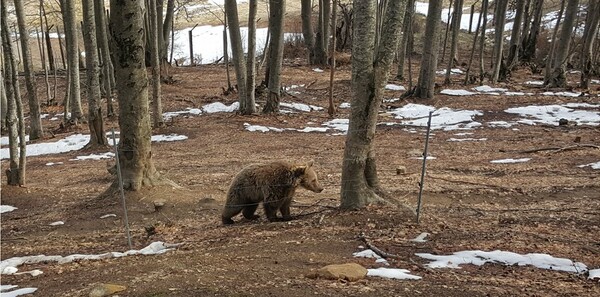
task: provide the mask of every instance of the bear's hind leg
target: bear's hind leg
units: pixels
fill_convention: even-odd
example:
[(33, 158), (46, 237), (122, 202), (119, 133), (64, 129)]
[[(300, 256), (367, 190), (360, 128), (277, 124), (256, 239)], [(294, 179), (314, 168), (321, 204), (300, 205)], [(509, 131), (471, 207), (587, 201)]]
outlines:
[(264, 206), (265, 214), (270, 222), (277, 222), (281, 221), (281, 218), (278, 218), (277, 215), (278, 207), (272, 203), (266, 203), (265, 201)]
[(292, 199), (287, 199), (280, 208), (280, 211), (282, 215), (283, 219), (283, 221), (289, 221), (293, 219), (293, 218), (290, 213), (290, 206)]
[(255, 214), (255, 212), (258, 206), (258, 203), (256, 204), (249, 205), (244, 207), (242, 213), (245, 218), (249, 220), (255, 220), (259, 218), (260, 218), (260, 216)]

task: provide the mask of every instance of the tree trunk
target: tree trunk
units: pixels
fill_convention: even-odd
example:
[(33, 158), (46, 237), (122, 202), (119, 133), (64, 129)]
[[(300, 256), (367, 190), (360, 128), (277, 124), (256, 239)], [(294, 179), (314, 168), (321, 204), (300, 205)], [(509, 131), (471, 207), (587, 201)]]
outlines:
[(167, 56), (169, 41), (169, 35), (172, 29), (173, 20), (174, 16), (175, 0), (167, 0), (167, 5), (166, 12), (164, 20), (162, 27), (162, 37), (161, 52), (161, 61), (167, 61)]
[(369, 0), (354, 0), (353, 4), (355, 8), (352, 65), (352, 80), (353, 96), (351, 100), (351, 111), (343, 161), (341, 195), (341, 209), (360, 209), (372, 203), (384, 201), (382, 197), (383, 191), (379, 184), (373, 147), (378, 111), (382, 98), (384, 86), (387, 80), (397, 44), (401, 23), (403, 0), (390, 0), (384, 20), (383, 30), (379, 47), (375, 50), (375, 12), (376, 2)]
[(40, 106), (37, 94), (37, 89), (30, 48), (29, 45), (29, 32), (26, 25), (25, 14), (22, 0), (15, 0), (14, 4), (19, 30), (21, 46), (23, 54), (23, 66), (25, 77), (25, 82), (29, 107), (30, 129), (29, 134), (31, 140), (42, 138), (44, 135), (40, 115)]
[(257, 0), (250, 0), (249, 4), (248, 25), (248, 38), (247, 71), (246, 81), (247, 92), (246, 90), (247, 95), (246, 100), (243, 105), (240, 105), (240, 113), (244, 115), (252, 114), (256, 112), (255, 101), (256, 68), (256, 24), (257, 4)]
[(316, 37), (315, 42), (314, 59), (314, 64), (321, 65), (327, 65), (327, 49), (329, 32), (328, 28), (330, 13), (330, 8), (331, 4), (330, 0), (319, 0), (319, 17), (318, 21)]
[(563, 15), (564, 15), (565, 1), (561, 1), (561, 5), (557, 16), (556, 23), (554, 27), (551, 39), (551, 48), (548, 54), (546, 59), (545, 74), (544, 80), (546, 81), (550, 79), (553, 67), (554, 67), (554, 58), (557, 45), (556, 39), (558, 35), (558, 33)]
[(308, 56), (307, 58), (310, 65), (314, 65), (315, 55), (315, 38), (312, 23), (312, 0), (301, 0), (301, 11), (302, 29), (304, 40), (305, 45), (307, 49)]
[(114, 86), (111, 81), (112, 72), (112, 64), (108, 40), (107, 25), (105, 11), (104, 0), (94, 0), (94, 11), (96, 27), (96, 39), (100, 50), (101, 70), (101, 75), (104, 92), (106, 98), (107, 114), (108, 117), (114, 117), (114, 112), (112, 92)]
[(425, 33), (423, 39), (423, 54), (421, 62), (421, 67), (418, 81), (415, 92), (415, 96), (425, 99), (428, 98), (433, 98), (438, 55), (439, 49), (439, 38), (441, 23), (442, 0), (430, 0), (428, 8), (428, 13), (426, 21)]
[(330, 117), (334, 116), (336, 112), (336, 108), (335, 108), (333, 96), (334, 82), (336, 63), (335, 50), (336, 52), (336, 34), (337, 12), (337, 8), (338, 0), (333, 0), (333, 5), (331, 23), (331, 28), (332, 34), (331, 43), (329, 47), (330, 49), (330, 73), (329, 96), (329, 100), (328, 113)]
[[(3, 135), (7, 127), (6, 124), (6, 118), (8, 110), (7, 107), (8, 102), (7, 99), (5, 85), (5, 81), (4, 68), (1, 68), (0, 71), (0, 131)], [(4, 57), (3, 49), (4, 48), (0, 46), (0, 56)], [(4, 61), (5, 61), (3, 57), (2, 59)]]
[(415, 0), (408, 0), (406, 7), (403, 21), (402, 38), (401, 43), (400, 41), (397, 57), (398, 57), (397, 72), (396, 79), (400, 80), (404, 80), (404, 67), (407, 54), (407, 50), (408, 44), (410, 37), (409, 33), (411, 30), (413, 20)]
[(235, 0), (225, 0), (224, 4), (227, 15), (227, 19), (231, 44), (232, 54), (232, 58), (235, 69), (240, 108), (247, 102), (246, 72), (247, 72), (240, 31), (239, 21), (238, 17), (237, 4)]
[[(593, 56), (593, 47), (599, 28), (598, 29), (600, 18), (600, 0), (590, 0), (587, 11), (587, 17), (585, 22), (584, 35), (584, 42), (582, 48), (582, 59), (581, 88), (588, 89), (594, 66), (592, 62)], [(598, 65), (595, 66), (597, 69)]]
[(541, 21), (543, 13), (543, 6), (544, 0), (531, 0), (535, 1), (532, 13), (533, 17), (533, 21), (531, 24), (531, 26), (526, 38), (524, 38), (522, 60), (525, 61), (531, 61), (535, 58), (537, 41), (538, 36), (540, 32), (541, 26)]
[(495, 17), (494, 18), (495, 24), (494, 37), (494, 54), (493, 69), (491, 79), (492, 84), (498, 83), (498, 80), (505, 80), (506, 76), (506, 65), (504, 61), (503, 47), (504, 43), (504, 28), (506, 17), (506, 12), (508, 5), (508, 0), (500, 0), (495, 3), (497, 4)]
[(161, 85), (160, 58), (159, 37), (163, 31), (159, 31), (158, 23), (157, 8), (156, 2), (159, 0), (148, 0), (150, 4), (148, 8), (149, 13), (148, 15), (150, 22), (149, 38), (150, 44), (149, 50), (151, 59), (150, 63), (152, 71), (152, 103), (153, 125), (154, 128), (158, 128), (163, 126), (164, 122), (162, 110)]
[(523, 22), (523, 17), (525, 8), (526, 0), (516, 0), (516, 12), (511, 33), (511, 37), (510, 41), (509, 52), (507, 63), (509, 69), (513, 68), (518, 62), (519, 56), (521, 34), (521, 30)]
[(579, 0), (568, 0), (565, 15), (564, 21), (561, 27), (560, 38), (557, 40), (558, 44), (557, 50), (554, 59), (551, 76), (546, 82), (547, 85), (551, 87), (566, 87), (567, 83), (565, 75), (566, 70), (567, 58), (569, 53), (569, 49), (574, 26), (577, 17), (577, 13), (579, 4)]
[(285, 0), (270, 0), (269, 3), (270, 8), (269, 29), (271, 36), (269, 63), (268, 97), (262, 113), (274, 113), (279, 111), (281, 81), (280, 76), (283, 57), (283, 24), (285, 9)]
[[(470, 55), (469, 60), (466, 71), (465, 72), (465, 79), (463, 84), (465, 85), (469, 84), (472, 80), (471, 71), (472, 64), (474, 57), (475, 52), (480, 31), (483, 13), (480, 13), (477, 22), (474, 36)], [(472, 6), (472, 11), (474, 11), (474, 6)]]
[[(83, 113), (81, 104), (80, 87), (79, 59), (77, 26), (75, 16), (75, 5), (74, 1), (62, 0), (61, 4), (65, 28), (68, 70), (70, 79), (69, 94), (69, 110), (71, 113), (69, 120), (71, 124), (77, 125), (83, 118)], [(65, 119), (67, 119), (67, 115), (65, 112)]]
[(94, 12), (94, 5), (93, 0), (82, 0), (83, 18), (83, 24), (84, 28), (83, 32), (85, 51), (87, 86), (88, 108), (88, 124), (90, 131), (90, 140), (86, 147), (106, 146), (108, 144), (104, 128), (103, 119), (100, 101), (101, 97), (99, 74), (99, 70), (98, 47), (96, 37), (96, 28)]
[(454, 5), (452, 20), (452, 30), (451, 49), (445, 76), (445, 84), (450, 84), (450, 80), (451, 70), (454, 65), (455, 57), (457, 53), (459, 32), (460, 32), (460, 28), (462, 13), (463, 0), (455, 0)]
[(7, 113), (6, 122), (8, 130), (9, 144), (9, 165), (6, 171), (8, 185), (25, 185), (26, 150), (25, 131), (21, 100), (20, 95), (16, 62), (12, 47), (7, 20), (8, 19), (6, 0), (0, 0), (0, 28), (3, 47), (3, 56), (4, 72), (6, 79), (2, 82), (5, 86), (7, 98)]
[(443, 45), (442, 46), (442, 50), (441, 63), (443, 63), (444, 62), (447, 44), (448, 34), (450, 26), (451, 19), (452, 15), (451, 14), (452, 10), (451, 10), (453, 2), (453, 0), (450, 0), (448, 13), (447, 17), (448, 19), (446, 23), (444, 37)]
[(480, 81), (480, 84), (482, 84), (485, 77), (485, 67), (484, 60), (486, 33), (487, 22), (487, 18), (488, 4), (489, 4), (488, 0), (482, 0), (482, 19), (481, 34), (479, 54), (480, 73), (479, 77)]
[(151, 146), (151, 129), (148, 96), (148, 80), (145, 63), (143, 11), (144, 1), (140, 0), (127, 1), (111, 0), (110, 26), (113, 39), (117, 94), (119, 105), (119, 125), (120, 129), (119, 154), (124, 189), (136, 191), (145, 186), (155, 185), (160, 180), (160, 176), (153, 164)]

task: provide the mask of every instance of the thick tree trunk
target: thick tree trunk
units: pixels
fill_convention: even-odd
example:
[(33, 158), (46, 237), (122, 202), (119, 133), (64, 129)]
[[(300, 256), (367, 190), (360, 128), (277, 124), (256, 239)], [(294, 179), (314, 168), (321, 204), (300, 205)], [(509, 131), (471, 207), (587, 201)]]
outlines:
[(375, 2), (370, 0), (355, 0), (353, 4), (355, 9), (352, 66), (353, 95), (351, 105), (352, 106), (343, 160), (341, 196), (341, 209), (360, 209), (371, 203), (385, 201), (380, 197), (383, 192), (378, 182), (373, 145), (378, 109), (382, 99), (383, 89), (388, 77), (397, 43), (401, 25), (402, 7), (405, 3), (401, 0), (390, 0), (385, 17), (380, 46), (375, 50)]
[(569, 53), (569, 49), (574, 26), (577, 17), (577, 13), (579, 5), (579, 0), (568, 0), (565, 15), (564, 21), (561, 27), (560, 38), (557, 40), (558, 44), (550, 77), (545, 83), (551, 87), (566, 87), (567, 83), (565, 74), (566, 70), (567, 58)]
[(312, 23), (312, 0), (301, 0), (301, 10), (302, 30), (304, 41), (307, 51), (308, 56), (307, 58), (310, 65), (314, 64), (315, 56), (315, 38)]
[(511, 33), (509, 52), (508, 56), (507, 63), (509, 69), (513, 68), (518, 62), (519, 57), (519, 53), (521, 42), (520, 43), (521, 35), (521, 30), (523, 22), (523, 17), (525, 8), (526, 0), (516, 0), (516, 12)]
[(556, 50), (557, 45), (556, 38), (557, 38), (561, 22), (563, 15), (564, 15), (565, 1), (561, 1), (561, 5), (557, 16), (556, 23), (554, 27), (551, 39), (550, 38), (551, 44), (551, 48), (548, 54), (546, 59), (545, 74), (544, 80), (547, 81), (550, 79), (551, 75), (554, 65), (554, 58)]
[(425, 99), (428, 98), (433, 98), (438, 55), (439, 49), (439, 38), (441, 23), (442, 0), (430, 0), (428, 8), (428, 15), (426, 21), (425, 33), (423, 39), (423, 55), (421, 61), (421, 67), (418, 81), (415, 92), (416, 97)]
[[(593, 57), (593, 48), (599, 28), (600, 14), (600, 0), (590, 0), (587, 11), (587, 16), (584, 31), (584, 42), (582, 48), (582, 69), (580, 86), (584, 89), (588, 89), (592, 73), (594, 69), (592, 61)], [(596, 64), (595, 68), (599, 67)]]
[(404, 80), (404, 70), (405, 62), (407, 54), (407, 50), (409, 41), (412, 34), (408, 34), (411, 30), (413, 20), (415, 0), (408, 0), (406, 7), (403, 22), (402, 33), (402, 39), (399, 45), (397, 57), (398, 57), (397, 70), (396, 79), (400, 80)]
[(145, 186), (153, 185), (160, 181), (160, 176), (153, 163), (151, 145), (151, 129), (148, 96), (148, 80), (145, 63), (143, 11), (144, 1), (140, 0), (127, 1), (111, 0), (110, 5), (111, 10), (110, 19), (114, 48), (117, 95), (119, 104), (119, 125), (120, 129), (119, 154), (124, 190), (138, 190)]
[(105, 11), (104, 0), (94, 0), (94, 12), (96, 27), (96, 38), (98, 46), (100, 50), (101, 70), (101, 81), (103, 86), (107, 109), (107, 117), (114, 117), (114, 111), (112, 93), (114, 86), (111, 81), (112, 71), (112, 61), (110, 56), (110, 52), (108, 40), (107, 25)]
[(491, 78), (491, 82), (494, 84), (498, 82), (498, 80), (505, 80), (506, 76), (506, 65), (504, 61), (503, 44), (504, 46), (504, 28), (506, 17), (506, 12), (508, 5), (508, 0), (500, 0), (495, 3), (497, 4), (495, 17), (494, 18), (495, 23), (494, 38), (494, 55), (493, 68)]
[(246, 103), (247, 97), (246, 75), (247, 73), (245, 59), (242, 44), (239, 21), (238, 17), (237, 4), (235, 0), (225, 0), (224, 5), (227, 16), (227, 20), (231, 44), (232, 58), (235, 69), (240, 108)]
[[(68, 68), (70, 80), (69, 81), (69, 110), (71, 114), (69, 120), (71, 124), (77, 124), (83, 120), (83, 113), (81, 104), (80, 87), (79, 58), (78, 44), (77, 39), (78, 33), (75, 16), (75, 5), (74, 1), (62, 0), (61, 4), (65, 29)], [(67, 115), (65, 112), (65, 119), (67, 119)]]
[(104, 129), (102, 111), (100, 102), (101, 96), (99, 74), (99, 70), (98, 47), (96, 37), (96, 28), (94, 12), (94, 5), (93, 0), (82, 0), (83, 16), (83, 24), (84, 28), (83, 32), (85, 51), (87, 86), (88, 108), (88, 124), (90, 131), (90, 140), (86, 147), (105, 146), (108, 144)]
[(450, 84), (450, 80), (451, 70), (455, 63), (455, 57), (457, 53), (459, 32), (460, 32), (460, 28), (462, 13), (463, 0), (455, 0), (454, 5), (452, 21), (451, 49), (445, 76), (445, 84)]
[(486, 40), (486, 34), (485, 34), (487, 26), (487, 15), (488, 7), (489, 3), (488, 0), (482, 0), (482, 16), (481, 35), (479, 53), (479, 59), (480, 73), (479, 78), (480, 80), (480, 84), (482, 84), (486, 74), (485, 69), (484, 57)]
[(175, 3), (175, 0), (167, 0), (167, 5), (166, 12), (164, 20), (162, 27), (162, 37), (161, 52), (161, 61), (167, 61), (167, 56), (169, 41), (169, 35), (171, 32), (173, 23)]
[(27, 28), (25, 17), (25, 13), (22, 0), (14, 0), (14, 6), (16, 14), (20, 37), (21, 46), (23, 55), (23, 66), (25, 77), (25, 82), (27, 93), (26, 93), (29, 106), (30, 129), (29, 134), (31, 140), (42, 138), (44, 135), (40, 115), (40, 106), (37, 94), (37, 89), (30, 48), (29, 45), (29, 32)]
[[(4, 68), (3, 68), (1, 69), (0, 70), (0, 102), (0, 131), (3, 135), (4, 134), (6, 127), (7, 105), (8, 104), (7, 99), (5, 85), (5, 81)], [(4, 54), (2, 48), (2, 47), (0, 47), (0, 56), (2, 56), (2, 58)]]
[(149, 13), (150, 27), (149, 34), (150, 48), (149, 48), (151, 59), (150, 63), (152, 71), (152, 104), (153, 126), (155, 128), (162, 127), (164, 124), (162, 109), (161, 86), (160, 58), (159, 37), (163, 31), (161, 29), (159, 32), (156, 0), (148, 0), (150, 4), (148, 9)]
[(533, 3), (533, 10), (531, 13), (533, 17), (533, 22), (532, 22), (526, 38), (524, 38), (523, 47), (523, 53), (521, 59), (524, 61), (531, 61), (535, 58), (537, 41), (539, 33), (540, 33), (542, 16), (543, 16), (543, 8), (544, 0), (531, 0), (536, 2)]
[(8, 18), (6, 0), (0, 0), (0, 28), (3, 47), (3, 59), (5, 80), (3, 82), (6, 88), (7, 104), (7, 111), (6, 122), (8, 130), (9, 144), (9, 165), (6, 171), (8, 185), (25, 185), (26, 151), (25, 131), (22, 108), (18, 79), (17, 68), (14, 54), (12, 48), (7, 19)]
[(319, 17), (318, 21), (316, 37), (315, 41), (314, 58), (314, 64), (323, 65), (327, 65), (327, 52), (329, 32), (328, 26), (329, 22), (331, 6), (331, 0), (319, 0)]
[(257, 0), (250, 0), (249, 4), (248, 27), (248, 38), (247, 71), (246, 79), (247, 79), (246, 85), (247, 89), (247, 98), (243, 105), (240, 105), (240, 113), (244, 115), (252, 114), (256, 112), (255, 101), (256, 70), (256, 24), (257, 4)]
[(263, 109), (263, 113), (274, 113), (279, 111), (280, 95), (281, 81), (280, 77), (283, 57), (283, 24), (285, 9), (285, 0), (270, 0), (269, 2), (270, 8), (269, 29), (271, 36), (269, 62), (268, 99)]

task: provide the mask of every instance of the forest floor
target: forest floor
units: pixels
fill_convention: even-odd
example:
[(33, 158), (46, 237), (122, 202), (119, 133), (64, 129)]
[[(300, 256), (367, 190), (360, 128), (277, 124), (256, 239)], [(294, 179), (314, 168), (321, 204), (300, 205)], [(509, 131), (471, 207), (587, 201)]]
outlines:
[[(52, 262), (20, 266), (21, 271), (40, 269), (43, 275), (2, 275), (2, 283), (37, 288), (36, 296), (88, 296), (92, 287), (103, 282), (127, 286), (118, 296), (514, 296), (600, 296), (600, 283), (586, 275), (541, 269), (530, 266), (507, 266), (499, 264), (463, 265), (461, 269), (431, 269), (416, 253), (451, 254), (462, 250), (507, 251), (519, 253), (544, 253), (585, 263), (591, 269), (600, 267), (600, 171), (578, 165), (600, 161), (600, 149), (571, 146), (578, 144), (600, 144), (599, 127), (586, 125), (516, 124), (510, 128), (483, 126), (465, 131), (433, 130), (428, 153), (436, 158), (428, 160), (421, 222), (392, 206), (371, 206), (361, 211), (338, 211), (342, 162), (345, 137), (331, 133), (273, 132), (249, 132), (244, 124), (299, 128), (319, 125), (330, 120), (325, 110), (279, 114), (274, 116), (219, 113), (174, 117), (153, 134), (179, 134), (189, 137), (185, 141), (152, 143), (154, 163), (162, 174), (182, 188), (156, 187), (128, 194), (129, 221), (134, 249), (141, 249), (152, 242), (183, 243), (178, 249), (161, 254), (59, 264)], [(16, 256), (90, 254), (128, 250), (119, 195), (102, 195), (114, 179), (106, 169), (114, 160), (69, 161), (76, 156), (93, 153), (77, 151), (28, 158), (27, 187), (8, 187), (2, 173), (2, 204), (19, 208), (1, 215), (1, 251), (3, 260)], [(231, 226), (221, 226), (220, 213), (230, 181), (245, 165), (281, 159), (302, 162), (313, 160), (325, 191), (318, 194), (299, 189), (292, 207), (293, 222), (269, 223), (264, 219), (239, 222)], [(422, 163), (419, 159), (425, 143), (424, 128), (379, 125), (375, 141), (379, 178), (391, 196), (415, 208)], [(473, 119), (479, 122), (510, 121), (515, 116), (504, 111), (511, 107), (573, 103), (598, 103), (598, 85), (593, 85), (592, 95), (579, 97), (541, 96), (542, 90), (522, 83), (537, 77), (524, 69), (514, 74), (509, 83), (498, 86), (539, 94), (531, 96), (481, 95), (458, 97), (437, 94), (433, 100), (407, 99), (389, 103), (381, 110), (380, 122), (392, 119), (388, 111), (408, 103), (483, 111)], [(236, 95), (222, 95), (226, 82), (223, 66), (207, 65), (169, 70), (175, 83), (162, 85), (164, 112), (200, 107), (211, 102), (234, 103)], [(390, 266), (407, 269), (422, 280), (401, 280), (371, 277), (355, 282), (312, 279), (305, 276), (324, 265), (357, 262), (368, 268), (379, 267), (373, 259), (352, 257), (360, 248), (359, 234), (364, 234), (376, 247), (400, 257), (389, 260)], [(318, 73), (300, 62), (287, 61), (282, 80), (286, 86), (299, 85), (293, 94), (282, 97), (284, 102), (299, 102), (327, 108), (328, 72)], [(45, 106), (42, 111), (51, 115), (43, 120), (51, 142), (75, 133), (88, 133), (85, 124), (68, 132), (57, 128), (59, 121), (48, 120), (63, 110), (56, 106)], [(350, 67), (346, 64), (337, 71), (334, 96), (336, 105), (351, 100)], [(532, 158), (528, 162), (496, 164), (489, 161), (510, 158)], [(409, 241), (423, 232), (431, 234), (424, 243)], [(166, 200), (166, 205), (156, 213), (152, 204), (157, 200)], [(349, 109), (339, 109), (336, 118), (348, 118)], [(387, 90), (384, 98), (400, 97), (401, 92)], [(447, 141), (460, 137), (481, 139), (478, 141)], [(106, 120), (107, 128), (119, 126), (116, 120)], [(463, 75), (457, 75), (451, 88), (463, 88), (457, 83)], [(568, 149), (523, 152), (551, 147)], [(146, 227), (154, 227), (156, 234), (149, 234)], [(60, 219), (65, 225), (49, 226)], [(113, 213), (116, 217), (99, 219), (104, 215)], [(570, 81), (577, 81), (577, 75), (569, 75)], [(47, 162), (64, 163), (47, 167)], [(396, 174), (404, 166), (405, 173)]]

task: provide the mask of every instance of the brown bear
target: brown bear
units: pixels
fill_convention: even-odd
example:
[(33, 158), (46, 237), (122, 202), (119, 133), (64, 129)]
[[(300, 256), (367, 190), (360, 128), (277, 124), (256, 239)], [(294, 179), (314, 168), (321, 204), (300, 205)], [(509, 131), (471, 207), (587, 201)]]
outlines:
[[(233, 180), (228, 191), (225, 206), (222, 213), (222, 220), (223, 224), (230, 224), (235, 223), (231, 218), (242, 212), (243, 216), (248, 219), (254, 220), (260, 217), (254, 214), (260, 202), (263, 202), (264, 210), (269, 221), (288, 221), (292, 219), (290, 212), (290, 205), (297, 187), (300, 186), (304, 188), (317, 193), (321, 192), (324, 188), (318, 183), (317, 175), (312, 166), (312, 161), (307, 164), (293, 164), (283, 161), (271, 162), (273, 163), (263, 164), (251, 165), (243, 169)], [(277, 217), (277, 210), (281, 212), (282, 218)]]

